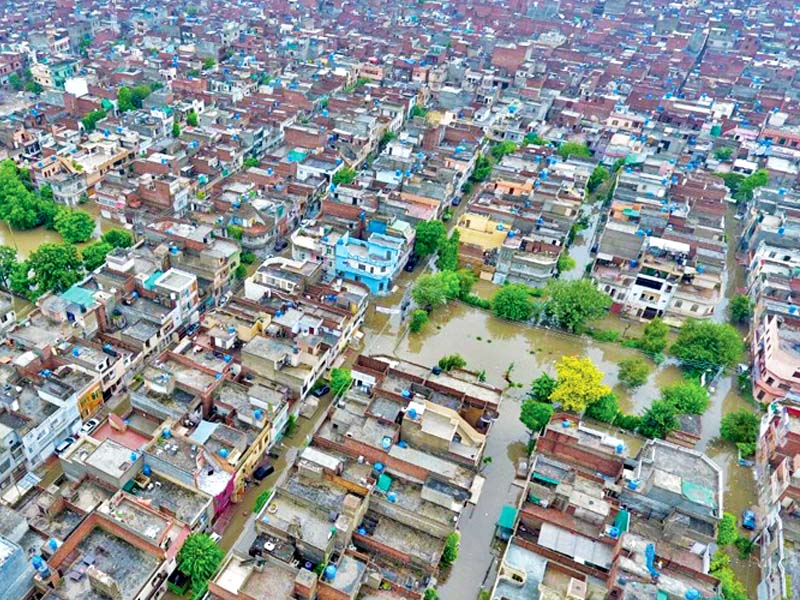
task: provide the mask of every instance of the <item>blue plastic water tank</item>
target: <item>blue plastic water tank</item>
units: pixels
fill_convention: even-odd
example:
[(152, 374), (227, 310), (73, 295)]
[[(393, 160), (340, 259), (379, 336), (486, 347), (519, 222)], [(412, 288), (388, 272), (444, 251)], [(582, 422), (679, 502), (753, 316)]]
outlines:
[(325, 569), (324, 573), (327, 580), (331, 581), (335, 579), (337, 573), (337, 569), (335, 565), (329, 564)]

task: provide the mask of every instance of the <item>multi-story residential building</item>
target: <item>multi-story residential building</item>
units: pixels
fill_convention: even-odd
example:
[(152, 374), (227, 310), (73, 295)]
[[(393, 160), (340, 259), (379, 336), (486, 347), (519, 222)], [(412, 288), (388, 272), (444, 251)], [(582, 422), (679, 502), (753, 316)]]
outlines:
[(341, 277), (366, 285), (372, 294), (385, 295), (391, 291), (393, 281), (407, 262), (413, 247), (414, 232), (407, 223), (395, 221), (391, 228), (399, 234), (372, 232), (366, 240), (355, 239), (348, 232), (327, 234), (322, 241), (325, 246), (325, 256), (334, 258), (328, 276)]
[(154, 240), (166, 242), (169, 263), (174, 267), (190, 272), (197, 277), (199, 289), (204, 290), (207, 302), (213, 304), (230, 286), (236, 269), (240, 263), (240, 248), (234, 241), (214, 238), (212, 226), (200, 224), (196, 225), (172, 220), (154, 222), (146, 228), (146, 236)]

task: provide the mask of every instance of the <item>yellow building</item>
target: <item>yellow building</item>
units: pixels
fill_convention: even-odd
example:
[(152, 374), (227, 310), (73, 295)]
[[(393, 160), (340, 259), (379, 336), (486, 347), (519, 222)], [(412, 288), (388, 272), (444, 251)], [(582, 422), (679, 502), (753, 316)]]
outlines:
[(491, 220), (488, 216), (469, 212), (461, 216), (458, 223), (457, 228), (460, 235), (460, 243), (478, 247), (485, 252), (498, 249), (502, 246), (508, 234), (508, 227), (498, 222)]

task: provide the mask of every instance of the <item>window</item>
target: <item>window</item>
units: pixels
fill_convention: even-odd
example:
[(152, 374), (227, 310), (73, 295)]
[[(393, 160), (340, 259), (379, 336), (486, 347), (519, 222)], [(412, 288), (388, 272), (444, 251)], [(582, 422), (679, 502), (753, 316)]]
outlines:
[(697, 304), (693, 304), (690, 309), (692, 313), (693, 312), (697, 312), (699, 307), (698, 306)]

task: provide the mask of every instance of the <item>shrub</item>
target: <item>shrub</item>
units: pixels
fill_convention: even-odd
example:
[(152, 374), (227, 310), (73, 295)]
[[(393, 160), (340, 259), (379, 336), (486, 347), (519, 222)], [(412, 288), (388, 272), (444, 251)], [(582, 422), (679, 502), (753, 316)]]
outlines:
[(421, 331), (427, 323), (429, 319), (428, 313), (425, 310), (419, 309), (413, 311), (412, 316), (410, 323), (409, 328), (412, 333), (417, 333)]
[(760, 424), (758, 416), (746, 409), (742, 409), (725, 415), (721, 420), (720, 429), (720, 434), (723, 439), (735, 443), (755, 443), (757, 438)]
[(614, 425), (622, 429), (630, 431), (636, 431), (639, 427), (641, 423), (641, 418), (637, 415), (629, 415), (619, 412), (614, 421)]
[(622, 360), (619, 364), (619, 380), (625, 385), (630, 388), (638, 387), (642, 385), (646, 382), (650, 372), (649, 366), (645, 360), (637, 357)]
[(676, 416), (676, 410), (674, 406), (663, 400), (656, 400), (652, 404), (645, 412), (642, 417), (638, 430), (641, 434), (647, 437), (664, 439), (674, 430), (679, 426)]
[(458, 559), (460, 537), (458, 532), (452, 531), (447, 537), (445, 541), (445, 545), (441, 556), (440, 563), (444, 568), (451, 565)]
[(585, 416), (602, 422), (611, 423), (616, 419), (619, 413), (619, 406), (617, 398), (612, 392), (588, 406), (585, 412)]
[(442, 370), (446, 371), (450, 371), (453, 369), (459, 369), (465, 367), (467, 363), (465, 359), (460, 355), (456, 353), (444, 356), (438, 361), (438, 365)]
[(254, 505), (253, 512), (255, 514), (259, 513), (267, 502), (271, 494), (271, 490), (267, 489), (259, 494), (259, 496), (257, 497)]
[(491, 309), (491, 301), (487, 299), (481, 297), (474, 294), (469, 294), (462, 299), (463, 302), (471, 306), (482, 309), (487, 310)]
[(718, 527), (717, 544), (721, 546), (726, 546), (734, 542), (738, 536), (736, 518), (732, 513), (724, 512)]
[(684, 413), (700, 415), (706, 411), (710, 403), (708, 391), (698, 383), (686, 381), (673, 384), (662, 389), (662, 399), (667, 402), (673, 405), (678, 413)]
[(614, 330), (600, 330), (592, 328), (589, 328), (586, 332), (591, 338), (597, 341), (602, 342), (617, 342), (621, 336), (621, 332)]

